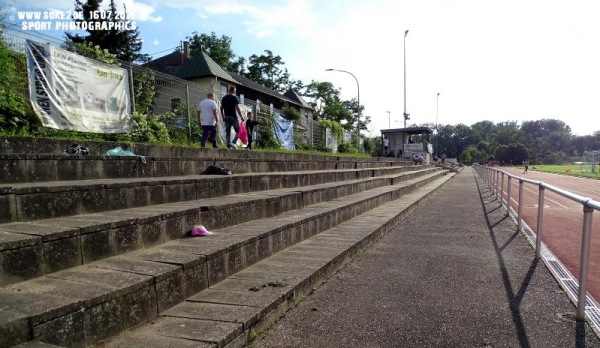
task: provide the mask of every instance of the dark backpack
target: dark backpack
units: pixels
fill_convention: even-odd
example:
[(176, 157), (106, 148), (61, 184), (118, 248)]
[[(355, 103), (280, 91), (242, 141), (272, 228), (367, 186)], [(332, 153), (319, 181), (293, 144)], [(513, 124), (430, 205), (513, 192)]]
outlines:
[(228, 169), (222, 166), (215, 163), (213, 163), (207, 167), (203, 173), (203, 174), (230, 175), (232, 174), (231, 170)]

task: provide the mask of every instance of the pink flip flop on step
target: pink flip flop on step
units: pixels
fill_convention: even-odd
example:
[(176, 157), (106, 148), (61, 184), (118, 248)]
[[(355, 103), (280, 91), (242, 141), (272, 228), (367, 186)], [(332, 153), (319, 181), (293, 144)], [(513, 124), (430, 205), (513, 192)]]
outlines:
[(202, 225), (195, 225), (191, 231), (190, 235), (193, 236), (209, 236), (214, 234), (214, 233), (209, 231)]

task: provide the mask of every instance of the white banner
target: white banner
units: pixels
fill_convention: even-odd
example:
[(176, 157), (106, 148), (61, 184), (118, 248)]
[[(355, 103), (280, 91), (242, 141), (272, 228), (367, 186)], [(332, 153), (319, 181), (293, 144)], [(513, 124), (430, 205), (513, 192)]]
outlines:
[(64, 129), (96, 133), (123, 133), (131, 130), (131, 118), (130, 114), (131, 104), (129, 85), (129, 78), (126, 70), (83, 57), (56, 47), (27, 40), (27, 56), (28, 74), (30, 89), (30, 99), (34, 110), (45, 127), (57, 129)]
[(412, 152), (423, 152), (424, 148), (422, 143), (407, 143), (409, 144), (404, 144), (404, 151), (405, 153)]

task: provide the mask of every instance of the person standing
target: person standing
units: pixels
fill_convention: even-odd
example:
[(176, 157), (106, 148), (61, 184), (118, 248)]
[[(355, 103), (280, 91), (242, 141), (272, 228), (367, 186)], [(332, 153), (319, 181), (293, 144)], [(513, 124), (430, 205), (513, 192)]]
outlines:
[(384, 137), (383, 140), (383, 142), (384, 156), (388, 156), (389, 152), (389, 139)]
[(247, 149), (250, 150), (252, 149), (252, 137), (254, 128), (258, 123), (258, 121), (252, 119), (252, 112), (248, 110), (246, 117), (246, 127), (248, 135), (248, 142)]
[[(242, 122), (244, 121), (239, 105), (239, 100), (235, 94), (236, 90), (235, 86), (230, 86), (228, 92), (228, 94), (222, 98), (220, 110), (225, 124), (226, 134), (226, 140), (227, 148), (236, 148), (235, 145), (238, 139), (239, 125), (238, 114)], [(234, 139), (231, 139), (231, 128), (233, 128), (236, 133)]]
[(202, 129), (202, 133), (200, 145), (201, 149), (204, 149), (207, 139), (212, 144), (213, 148), (217, 148), (216, 137), (216, 126), (218, 122), (217, 108), (217, 104), (214, 100), (214, 93), (208, 93), (207, 98), (199, 102), (197, 108), (197, 112), (198, 122)]
[(528, 173), (529, 161), (529, 159), (528, 161), (527, 159), (523, 161), (524, 171), (524, 173)]

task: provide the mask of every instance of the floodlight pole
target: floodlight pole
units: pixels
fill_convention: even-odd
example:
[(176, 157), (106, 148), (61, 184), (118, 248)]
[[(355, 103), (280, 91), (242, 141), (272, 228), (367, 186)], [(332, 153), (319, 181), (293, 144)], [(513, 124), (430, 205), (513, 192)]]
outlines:
[(407, 121), (409, 118), (409, 114), (407, 114), (406, 109), (406, 37), (409, 31), (410, 30), (405, 30), (404, 39), (404, 114), (403, 112), (404, 120), (404, 128), (408, 127), (407, 126)]
[(440, 94), (438, 91), (436, 99), (436, 118), (435, 129), (436, 133), (435, 140), (435, 147), (434, 145), (435, 151), (435, 155), (439, 155), (437, 147), (438, 143), (438, 136), (439, 132), (438, 127), (439, 106), (439, 98)]

